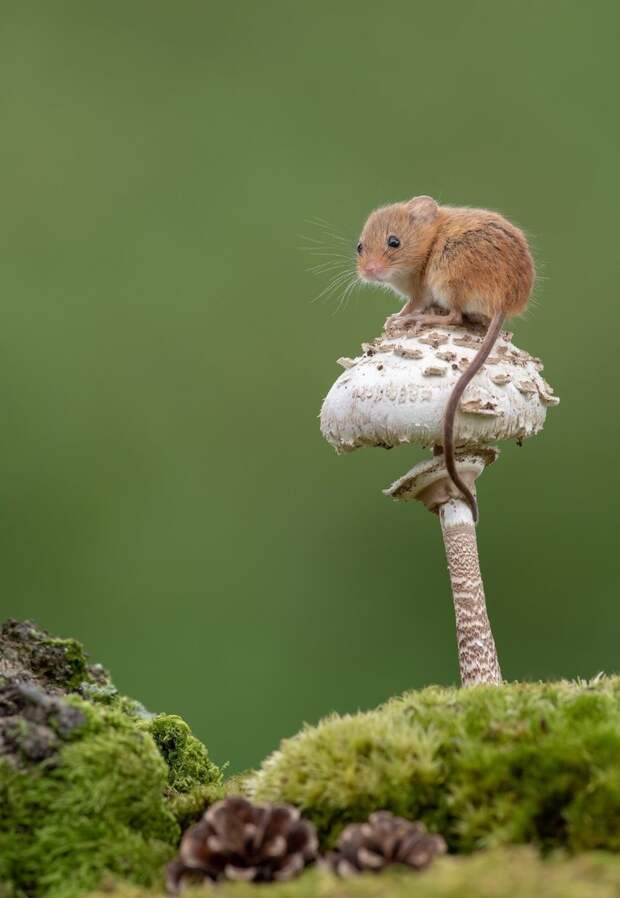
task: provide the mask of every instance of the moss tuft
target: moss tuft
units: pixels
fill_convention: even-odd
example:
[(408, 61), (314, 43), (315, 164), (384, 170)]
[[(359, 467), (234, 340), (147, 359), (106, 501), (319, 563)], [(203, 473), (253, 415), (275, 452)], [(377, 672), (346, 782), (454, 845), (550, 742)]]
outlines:
[[(345, 879), (337, 879), (327, 871), (314, 869), (291, 882), (258, 887), (247, 883), (200, 887), (183, 892), (184, 898), (254, 898), (267, 895), (271, 898), (412, 898), (532, 898), (543, 895), (547, 898), (616, 898), (620, 892), (620, 859), (609, 855), (590, 854), (570, 859), (560, 857), (543, 860), (531, 849), (524, 848), (490, 850), (466, 857), (448, 857), (438, 861), (424, 873), (396, 870)], [(165, 898), (139, 889), (121, 887), (91, 898)]]
[(11, 622), (0, 629), (0, 648), (5, 673), (0, 679), (0, 894), (5, 898), (72, 898), (100, 885), (110, 876), (146, 886), (160, 885), (164, 863), (175, 853), (182, 825), (221, 792), (222, 772), (210, 761), (205, 747), (195, 738), (181, 717), (149, 715), (139, 704), (118, 694), (101, 668), (87, 668), (85, 654), (77, 642), (54, 639), (30, 624)]
[(144, 726), (152, 736), (168, 767), (168, 784), (177, 792), (186, 793), (197, 785), (221, 783), (221, 771), (209, 758), (206, 747), (192, 734), (188, 725), (180, 716), (162, 714), (155, 717)]
[(365, 819), (370, 812), (384, 808), (411, 819), (422, 818), (431, 829), (443, 833), (453, 851), (468, 851), (498, 844), (531, 842), (544, 848), (565, 847), (573, 851), (595, 849), (620, 851), (620, 678), (599, 678), (589, 683), (518, 684), (462, 690), (431, 688), (390, 701), (373, 712), (341, 717), (335, 715), (283, 742), (280, 750), (267, 760), (249, 787), (258, 799), (285, 800), (297, 805), (317, 825), (325, 844), (331, 843), (346, 822)]
[(83, 715), (84, 723), (49, 761), (16, 770), (8, 764), (0, 764), (0, 801), (3, 811), (0, 827), (0, 879), (11, 883), (15, 895), (42, 895), (66, 898), (99, 883), (104, 873), (111, 872), (145, 885), (154, 883), (156, 871), (171, 855), (179, 835), (178, 824), (163, 798), (169, 771), (149, 735), (139, 732), (127, 717), (117, 711), (92, 708), (77, 698), (71, 702)]
[(223, 796), (224, 791), (222, 770), (210, 760), (206, 747), (193, 735), (190, 728), (180, 716), (162, 714), (154, 717), (144, 724), (144, 728), (152, 737), (166, 763), (168, 771), (168, 795), (170, 808), (182, 830), (200, 817), (206, 806)]

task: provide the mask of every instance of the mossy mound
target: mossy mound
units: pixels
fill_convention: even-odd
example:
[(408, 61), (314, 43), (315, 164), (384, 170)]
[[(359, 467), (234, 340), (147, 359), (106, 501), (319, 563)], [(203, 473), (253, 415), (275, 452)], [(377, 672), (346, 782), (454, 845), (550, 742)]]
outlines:
[[(260, 886), (244, 883), (203, 887), (184, 891), (183, 898), (260, 898), (264, 895), (274, 898), (533, 898), (616, 898), (620, 893), (620, 859), (610, 855), (591, 854), (569, 859), (561, 858), (542, 859), (530, 848), (513, 848), (487, 851), (468, 856), (450, 857), (439, 860), (424, 873), (396, 870), (341, 880), (323, 870), (312, 869), (297, 879), (287, 883)], [(165, 898), (139, 889), (121, 887), (117, 890), (100, 894), (91, 898)]]
[(173, 715), (149, 715), (139, 703), (119, 695), (102, 667), (89, 667), (82, 647), (74, 641), (54, 639), (33, 624), (8, 621), (0, 630), (0, 895), (21, 898), (68, 898), (99, 886), (109, 875), (146, 886), (160, 883), (163, 865), (174, 853), (182, 827), (202, 810), (207, 800), (220, 796), (222, 775), (184, 721)]
[(80, 643), (73, 639), (64, 639), (52, 636), (41, 628), (29, 621), (20, 621), (9, 619), (0, 626), (0, 675), (6, 678), (14, 678), (44, 687), (47, 692), (62, 693), (78, 689), (82, 683), (103, 684), (108, 678), (106, 673), (100, 665), (88, 665), (86, 655)]
[[(212, 799), (243, 790), (256, 798), (295, 803), (316, 825), (327, 848), (347, 822), (365, 819), (373, 810), (388, 809), (410, 819), (419, 819), (445, 836), (454, 855), (440, 860), (422, 875), (403, 870), (339, 881), (325, 869), (313, 869), (290, 883), (268, 886), (272, 898), (493, 898), (611, 898), (620, 892), (620, 838), (620, 678), (600, 678), (584, 683), (519, 684), (463, 690), (432, 688), (398, 698), (369, 713), (329, 718), (286, 741), (256, 772), (222, 783), (222, 774), (184, 721), (175, 715), (151, 715), (136, 701), (120, 695), (101, 666), (90, 666), (78, 642), (53, 638), (30, 623), (9, 622), (0, 628), (0, 898), (73, 898), (98, 888), (122, 898), (155, 898), (161, 888), (164, 863), (174, 854), (181, 832)], [(251, 898), (257, 891), (250, 883), (218, 886), (217, 898)], [(210, 886), (186, 894), (215, 895)]]
[(466, 852), (507, 843), (530, 843), (547, 850), (560, 847), (575, 851), (598, 849), (620, 851), (620, 678), (598, 678), (590, 683), (508, 684), (502, 687), (477, 687), (464, 690), (431, 688), (392, 700), (374, 711), (350, 716), (333, 716), (282, 743), (250, 783), (250, 794), (259, 799), (284, 800), (294, 804), (317, 825), (324, 844), (330, 844), (346, 822), (363, 820), (376, 809), (387, 809), (410, 819), (420, 819), (445, 837), (452, 852)]

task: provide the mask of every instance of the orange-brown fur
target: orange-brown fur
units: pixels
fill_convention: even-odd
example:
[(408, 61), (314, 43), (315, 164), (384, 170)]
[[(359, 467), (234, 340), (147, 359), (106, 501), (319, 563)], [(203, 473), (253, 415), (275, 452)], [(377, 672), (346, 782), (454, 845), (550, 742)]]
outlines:
[[(362, 280), (380, 282), (408, 299), (401, 311), (386, 320), (386, 330), (413, 324), (417, 327), (429, 324), (460, 324), (464, 316), (481, 316), (490, 321), (487, 334), (478, 352), (453, 389), (445, 411), (443, 449), (448, 473), (470, 506), (474, 520), (479, 519), (475, 496), (459, 475), (456, 465), (454, 446), (454, 419), (460, 400), (467, 385), (486, 361), (500, 332), (504, 319), (522, 313), (526, 307), (535, 279), (534, 265), (524, 233), (498, 213), (487, 210), (440, 206), (431, 198), (422, 196), (409, 201), (377, 209), (368, 218), (358, 244), (358, 272)], [(447, 310), (443, 315), (425, 313), (432, 304)], [(399, 245), (392, 248), (388, 242), (396, 239)]]
[[(534, 265), (524, 233), (500, 214), (492, 211), (438, 205), (429, 197), (417, 197), (412, 200), (377, 209), (369, 216), (361, 235), (362, 252), (358, 257), (358, 271), (362, 279), (383, 283), (407, 298), (406, 306), (390, 321), (402, 324), (416, 316), (424, 323), (423, 310), (434, 304), (444, 307), (457, 323), (462, 315), (481, 315), (489, 319), (499, 310), (507, 317), (520, 314), (526, 307), (534, 281)], [(387, 237), (392, 234), (400, 238), (401, 246), (393, 250), (386, 245)], [(369, 262), (381, 266), (376, 273), (366, 273)]]

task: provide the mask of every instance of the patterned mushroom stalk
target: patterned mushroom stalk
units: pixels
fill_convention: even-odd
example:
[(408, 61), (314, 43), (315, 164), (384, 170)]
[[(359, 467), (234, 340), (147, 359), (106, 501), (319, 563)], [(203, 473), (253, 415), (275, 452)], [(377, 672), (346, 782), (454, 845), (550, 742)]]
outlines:
[[(323, 402), (320, 419), (323, 436), (341, 454), (366, 446), (391, 447), (414, 444), (433, 450), (433, 459), (420, 463), (383, 492), (397, 501), (419, 500), (440, 519), (453, 596), (461, 678), (463, 686), (479, 683), (500, 684), (501, 674), (488, 616), (478, 557), (475, 526), (471, 511), (450, 479), (443, 463), (443, 416), (450, 394), (461, 373), (467, 368), (484, 338), (485, 327), (469, 324), (465, 326), (444, 326), (390, 333), (362, 346), (363, 355), (338, 360), (345, 370), (336, 381)], [(497, 459), (496, 441), (513, 440), (520, 444), (543, 429), (548, 409), (560, 401), (542, 375), (542, 362), (514, 345), (511, 333), (501, 333), (485, 365), (465, 390), (455, 421), (455, 443), (457, 470), (474, 494), (475, 482), (487, 465)]]
[(453, 594), (460, 672), (463, 685), (482, 683), (500, 684), (502, 678), (494, 640), (487, 612), (484, 590), (479, 563), (475, 528), (471, 516), (471, 508), (460, 499), (453, 499), (441, 505), (439, 513)]

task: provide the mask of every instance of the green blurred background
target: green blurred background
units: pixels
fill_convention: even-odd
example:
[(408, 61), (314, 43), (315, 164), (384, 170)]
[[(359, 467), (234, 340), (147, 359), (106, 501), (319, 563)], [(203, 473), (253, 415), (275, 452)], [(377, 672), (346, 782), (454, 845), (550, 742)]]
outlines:
[(323, 239), (307, 219), (323, 217), (354, 244), (365, 215), (376, 205), (426, 192), (445, 202), (496, 207), (524, 226), (533, 239), (542, 275), (534, 308), (515, 327), (517, 343), (541, 357), (563, 404), (550, 412), (545, 434), (520, 449), (509, 447), (481, 483), (480, 549), (491, 615), (507, 678), (576, 677), (619, 669), (618, 552), (618, 181), (617, 48), (620, 8), (613, 2), (332, 2), (72, 2), (31, 4), (4, 0), (0, 33), (1, 211), (2, 616), (31, 617), (58, 634), (77, 636), (112, 672), (118, 685), (153, 709), (180, 712), (233, 771), (255, 764), (285, 736), (327, 712), (363, 709), (408, 688), (458, 679), (453, 617), (438, 523), (420, 507), (392, 505), (380, 491), (423, 455), (410, 448), (337, 456), (321, 438), (317, 418), (320, 402), (340, 370), (335, 358), (354, 354), (398, 305), (384, 293), (358, 289), (345, 309), (312, 300), (329, 281), (306, 270), (318, 260), (300, 250), (300, 234)]

